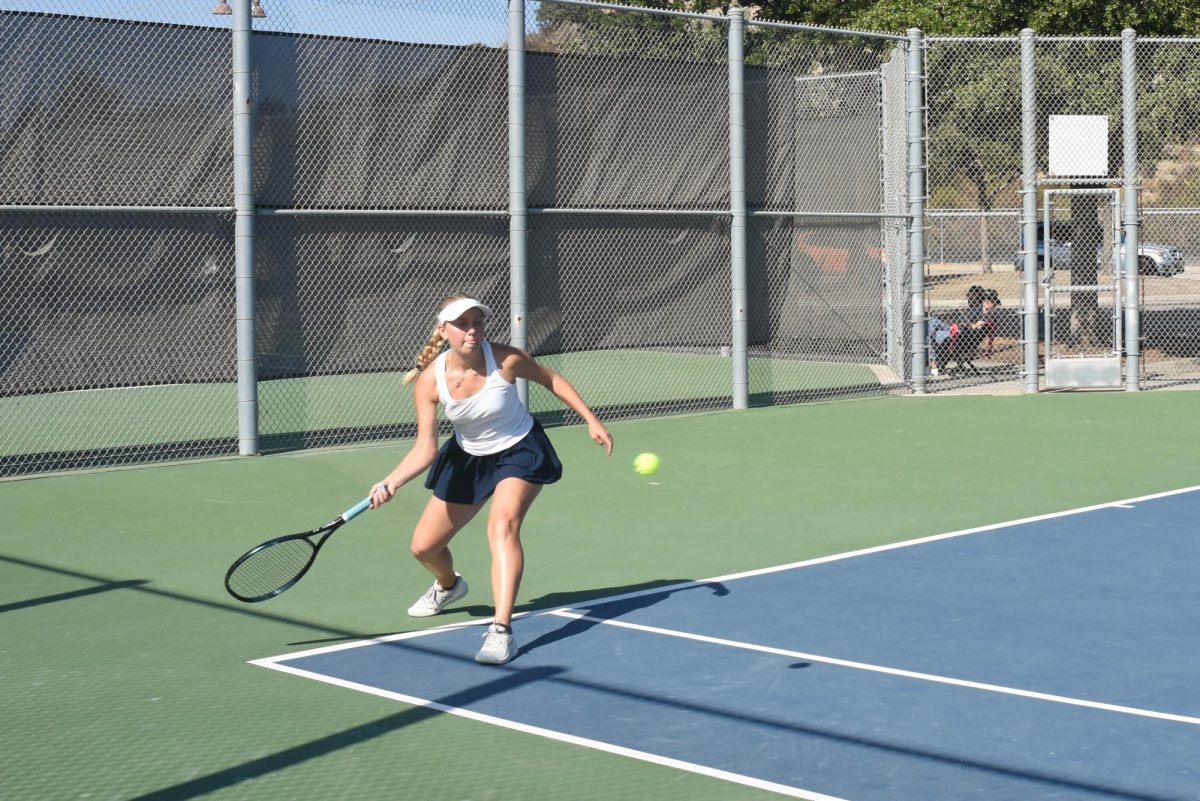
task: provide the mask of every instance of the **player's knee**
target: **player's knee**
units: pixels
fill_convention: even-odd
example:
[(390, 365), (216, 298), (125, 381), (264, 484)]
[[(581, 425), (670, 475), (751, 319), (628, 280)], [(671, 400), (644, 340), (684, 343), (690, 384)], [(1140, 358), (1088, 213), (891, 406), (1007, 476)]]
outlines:
[(413, 556), (419, 561), (424, 562), (436, 557), (445, 548), (441, 546), (434, 547), (427, 544), (415, 541), (411, 543), (410, 550)]
[(521, 523), (520, 517), (514, 515), (499, 514), (490, 518), (488, 522), (488, 529), (489, 539), (496, 541), (502, 541), (519, 538)]

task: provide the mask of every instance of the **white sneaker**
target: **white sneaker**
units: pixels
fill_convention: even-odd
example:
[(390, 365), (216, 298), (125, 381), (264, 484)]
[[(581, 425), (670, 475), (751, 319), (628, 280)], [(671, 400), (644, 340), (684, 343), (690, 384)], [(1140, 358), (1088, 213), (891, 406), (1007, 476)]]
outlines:
[(514, 635), (501, 629), (497, 624), (491, 624), (483, 635), (484, 643), (474, 659), (479, 663), (497, 665), (504, 664), (515, 657), (517, 649)]
[(468, 585), (464, 578), (456, 574), (456, 583), (449, 589), (442, 588), (436, 580), (428, 591), (421, 596), (407, 611), (409, 616), (416, 617), (424, 617), (436, 615), (443, 611), (447, 605), (465, 596), (468, 591)]

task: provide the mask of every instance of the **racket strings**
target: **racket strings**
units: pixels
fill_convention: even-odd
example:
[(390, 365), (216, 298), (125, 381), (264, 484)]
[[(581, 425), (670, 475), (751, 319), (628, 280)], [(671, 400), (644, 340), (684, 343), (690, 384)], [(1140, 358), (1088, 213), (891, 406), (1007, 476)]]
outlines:
[(315, 548), (308, 539), (298, 538), (274, 543), (252, 554), (234, 568), (226, 579), (229, 589), (237, 595), (246, 598), (259, 598), (271, 595), (288, 585), (304, 572), (315, 554)]

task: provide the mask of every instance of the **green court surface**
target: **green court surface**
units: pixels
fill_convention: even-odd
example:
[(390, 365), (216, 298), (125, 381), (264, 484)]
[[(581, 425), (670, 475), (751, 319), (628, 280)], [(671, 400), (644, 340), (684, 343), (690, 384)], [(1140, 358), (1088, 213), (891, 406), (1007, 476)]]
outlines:
[[(4, 445), (5, 456), (127, 447), (155, 443), (226, 440), (237, 447), (237, 388), (235, 384), (179, 384), (52, 393), (0, 398), (0, 418), (9, 419), (18, 435)], [(570, 376), (574, 385), (593, 407), (631, 406), (727, 397), (731, 394), (731, 359), (714, 354), (641, 351), (595, 351), (538, 357), (541, 362)], [(356, 375), (336, 375), (262, 381), (259, 385), (261, 432), (265, 437), (296, 432), (392, 426), (415, 421), (410, 398), (412, 389), (402, 384), (403, 373), (388, 372)], [(752, 391), (781, 393), (879, 385), (879, 381), (866, 365), (817, 363), (785, 359), (751, 358), (748, 363)], [(532, 392), (531, 409), (536, 412), (562, 408), (549, 393)]]
[[(403, 612), (430, 580), (407, 552), (408, 536), (426, 493), (417, 483), (403, 489), (394, 502), (340, 530), (303, 583), (266, 604), (242, 605), (225, 596), (220, 579), (234, 556), (265, 537), (320, 525), (357, 501), (401, 456), (407, 443), (21, 479), (0, 483), (5, 525), (0, 543), (0, 678), (4, 695), (0, 799), (421, 799), (427, 801), (771, 798), (767, 792), (252, 667), (247, 660), (489, 615), (488, 563), (481, 519), (455, 541), (458, 567), (474, 584), (465, 606), (444, 617), (416, 621)], [(518, 604), (526, 611), (688, 579), (711, 577), (1028, 516), (1200, 484), (1195, 392), (1093, 393), (1005, 397), (890, 397), (614, 422), (617, 453), (608, 460), (580, 426), (549, 429), (567, 470), (563, 481), (543, 492), (524, 528), (528, 567)], [(633, 473), (633, 455), (646, 450), (661, 454), (664, 467), (651, 479)]]

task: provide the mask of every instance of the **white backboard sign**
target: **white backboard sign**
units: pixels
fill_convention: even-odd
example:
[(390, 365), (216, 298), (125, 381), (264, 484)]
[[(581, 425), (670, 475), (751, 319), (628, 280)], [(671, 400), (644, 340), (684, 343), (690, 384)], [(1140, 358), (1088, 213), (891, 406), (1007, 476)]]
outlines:
[(1053, 176), (1087, 176), (1108, 177), (1108, 115), (1050, 115), (1049, 120), (1049, 174)]

